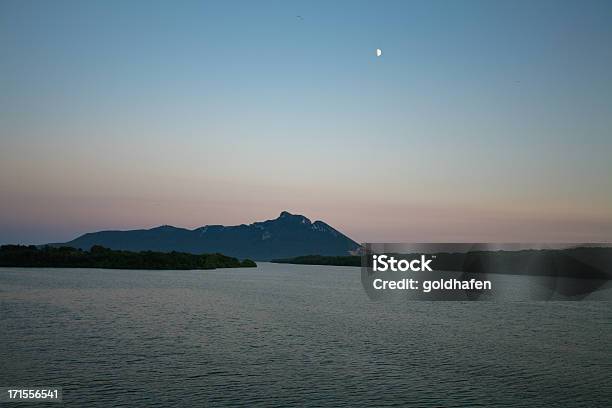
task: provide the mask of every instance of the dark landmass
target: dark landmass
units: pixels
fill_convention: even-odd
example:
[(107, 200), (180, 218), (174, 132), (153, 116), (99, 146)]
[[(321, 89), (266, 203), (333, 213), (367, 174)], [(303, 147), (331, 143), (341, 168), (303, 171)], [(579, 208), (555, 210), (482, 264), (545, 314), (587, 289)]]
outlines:
[(245, 225), (232, 226), (210, 225), (191, 230), (169, 226), (162, 226), (150, 229), (123, 231), (104, 231), (85, 234), (69, 242), (60, 244), (49, 244), (57, 247), (66, 246), (89, 250), (92, 246), (97, 245), (116, 250), (169, 252), (176, 251), (194, 254), (209, 253), (221, 253), (242, 259), (246, 258), (263, 261), (280, 258), (289, 258), (306, 254), (319, 254), (327, 256), (336, 256), (349, 255), (360, 249), (360, 245), (337, 230), (322, 221), (311, 222), (308, 218), (283, 211), (276, 219)]
[(350, 266), (361, 267), (361, 256), (332, 256), (310, 255), (305, 256), (299, 256), (294, 258), (278, 259), (273, 260), (270, 262), (277, 263), (293, 264), (314, 265), (339, 266)]
[(113, 250), (99, 246), (93, 246), (90, 251), (69, 247), (53, 247), (47, 246), (39, 248), (35, 246), (7, 245), (0, 247), (0, 267), (41, 267), (74, 268), (134, 269), (175, 270), (256, 267), (256, 263), (248, 259), (240, 260), (217, 253), (196, 255), (178, 252), (172, 252), (166, 253), (149, 251), (137, 252)]
[[(477, 251), (462, 253), (434, 253), (427, 256), (435, 256), (432, 266), (434, 270), (453, 271), (472, 273), (497, 273), (518, 275), (549, 276), (612, 280), (612, 248), (606, 247), (580, 247), (570, 249), (548, 250), (490, 251)], [(361, 266), (361, 256), (332, 257), (316, 255), (311, 255), (285, 259), (276, 259), (271, 262), (280, 263), (315, 265)], [(422, 254), (387, 254), (393, 255), (398, 259), (413, 259), (418, 257)]]

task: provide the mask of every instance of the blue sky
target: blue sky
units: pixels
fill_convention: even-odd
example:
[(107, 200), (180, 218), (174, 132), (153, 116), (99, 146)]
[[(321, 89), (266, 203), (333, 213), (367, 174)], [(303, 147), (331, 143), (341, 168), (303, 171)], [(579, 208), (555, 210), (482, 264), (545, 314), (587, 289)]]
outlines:
[[(66, 240), (86, 231), (171, 224), (190, 228), (213, 223), (236, 224), (275, 217), (284, 209), (327, 221), (358, 241), (611, 241), (612, 230), (612, 3), (604, 1), (483, 1), (283, 2), (7, 1), (0, 1), (0, 176), (0, 242), (42, 242)], [(375, 58), (375, 48), (384, 50), (382, 58)]]

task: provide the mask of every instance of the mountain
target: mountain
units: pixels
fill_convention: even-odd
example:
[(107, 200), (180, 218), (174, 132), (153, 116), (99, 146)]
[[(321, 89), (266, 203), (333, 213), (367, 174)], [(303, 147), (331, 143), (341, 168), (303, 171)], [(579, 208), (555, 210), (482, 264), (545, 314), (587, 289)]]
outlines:
[(278, 218), (246, 225), (231, 226), (209, 225), (192, 230), (168, 226), (162, 226), (150, 229), (122, 231), (104, 231), (88, 233), (64, 244), (52, 244), (53, 246), (64, 245), (89, 250), (94, 244), (113, 249), (140, 251), (147, 250), (164, 252), (177, 251), (196, 254), (209, 253), (218, 253), (243, 259), (247, 258), (262, 261), (306, 255), (350, 255), (360, 248), (359, 244), (322, 221), (311, 222), (308, 218), (283, 211)]

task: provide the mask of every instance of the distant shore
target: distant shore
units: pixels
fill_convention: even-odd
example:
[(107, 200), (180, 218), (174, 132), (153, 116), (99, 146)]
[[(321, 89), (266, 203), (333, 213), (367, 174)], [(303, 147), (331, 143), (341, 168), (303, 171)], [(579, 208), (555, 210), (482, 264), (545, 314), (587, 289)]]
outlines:
[(0, 267), (41, 267), (74, 268), (130, 269), (173, 270), (205, 270), (221, 268), (234, 268), (257, 267), (256, 263), (250, 259), (241, 260), (218, 253), (198, 255), (178, 252), (159, 252), (147, 251), (137, 252), (117, 250), (113, 250), (100, 246), (93, 246), (89, 251), (68, 247), (57, 247), (46, 246), (42, 247), (15, 245), (0, 246)]
[[(546, 250), (490, 251), (475, 251), (464, 253), (435, 253), (430, 255), (435, 258), (434, 268), (438, 270), (477, 273), (497, 273), (518, 275), (549, 276), (608, 280), (612, 279), (612, 247), (579, 247), (570, 249)], [(299, 257), (273, 260), (272, 263), (337, 266), (345, 266), (362, 267), (362, 256), (330, 256), (308, 255)], [(411, 259), (421, 255), (420, 254), (395, 254), (398, 258)]]
[(361, 256), (333, 256), (311, 255), (304, 256), (300, 256), (292, 258), (275, 259), (271, 261), (272, 263), (291, 264), (314, 265), (337, 266), (344, 266), (361, 267)]

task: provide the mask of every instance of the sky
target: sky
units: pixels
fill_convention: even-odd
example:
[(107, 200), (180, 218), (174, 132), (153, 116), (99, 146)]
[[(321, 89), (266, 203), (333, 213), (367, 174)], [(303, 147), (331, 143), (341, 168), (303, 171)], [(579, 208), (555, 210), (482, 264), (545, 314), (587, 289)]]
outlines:
[(234, 225), (275, 218), (284, 210), (323, 220), (359, 242), (612, 242), (612, 1), (256, 1), (0, 1), (0, 243), (41, 243), (66, 241), (86, 232), (109, 229), (148, 228), (165, 224), (189, 228), (210, 224)]

